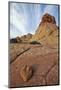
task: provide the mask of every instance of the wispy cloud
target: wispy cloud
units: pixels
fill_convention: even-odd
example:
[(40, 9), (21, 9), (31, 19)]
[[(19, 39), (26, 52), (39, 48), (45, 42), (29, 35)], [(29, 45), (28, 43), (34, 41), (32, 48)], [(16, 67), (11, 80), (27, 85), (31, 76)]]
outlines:
[[(24, 16), (22, 15), (24, 14), (19, 14), (16, 10), (14, 6), (13, 7), (11, 11), (10, 18), (10, 23), (17, 27), (17, 29), (21, 32), (22, 31), (21, 35), (22, 34), (25, 34), (26, 32), (26, 28), (25, 30), (26, 25), (25, 21), (26, 21)], [(14, 33), (15, 33), (15, 32), (14, 31)]]
[(49, 13), (54, 16), (55, 16), (57, 23), (58, 26), (58, 6), (54, 5), (47, 5), (35, 4), (31, 4), (17, 3), (11, 3), (10, 6), (10, 28), (11, 26), (10, 31), (10, 37), (12, 38), (17, 36), (20, 35), (20, 36), (24, 34), (30, 33), (34, 33), (38, 26), (40, 22), (43, 15), (43, 14), (48, 13)]

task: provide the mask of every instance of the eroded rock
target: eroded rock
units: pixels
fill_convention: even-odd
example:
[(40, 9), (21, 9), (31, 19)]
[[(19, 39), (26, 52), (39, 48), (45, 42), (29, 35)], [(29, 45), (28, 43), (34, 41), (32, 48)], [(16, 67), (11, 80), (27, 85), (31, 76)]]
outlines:
[(47, 13), (42, 17), (42, 23), (48, 22), (49, 23), (56, 24), (55, 17)]
[(32, 67), (25, 65), (25, 66), (21, 68), (20, 73), (20, 75), (23, 80), (24, 81), (28, 81), (32, 76), (33, 72)]

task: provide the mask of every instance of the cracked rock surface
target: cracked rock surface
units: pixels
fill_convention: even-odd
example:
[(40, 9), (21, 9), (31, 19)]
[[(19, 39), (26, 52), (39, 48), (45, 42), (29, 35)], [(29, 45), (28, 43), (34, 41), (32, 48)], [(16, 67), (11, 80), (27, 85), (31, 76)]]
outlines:
[[(25, 50), (27, 50), (21, 54), (17, 55), (19, 56), (15, 55), (17, 56), (11, 64), (10, 62), (9, 75), (10, 73), (9, 77), (10, 79), (9, 86), (12, 87), (28, 86), (43, 85), (55, 85), (59, 84), (59, 79), (58, 72), (59, 74), (58, 69), (59, 67), (58, 62), (59, 62), (58, 57), (58, 50), (57, 48), (53, 48), (46, 46), (34, 45), (26, 44), (28, 45), (20, 44), (11, 44), (11, 51), (12, 52), (19, 53), (17, 52), (21, 53), (22, 49)], [(25, 68), (25, 70), (26, 72), (23, 75), (23, 70), (24, 71)], [(30, 69), (30, 66), (32, 66), (32, 69)], [(27, 65), (28, 67), (29, 70), (27, 70)], [(20, 73), (21, 71), (22, 73), (21, 76)], [(27, 71), (27, 77), (26, 75), (26, 74), (25, 74)], [(26, 77), (26, 80), (23, 78)], [(13, 55), (12, 58), (14, 58)], [(14, 49), (12, 49), (13, 48), (14, 46)], [(17, 51), (16, 49), (17, 46)], [(22, 67), (26, 67), (24, 68)], [(33, 70), (33, 74), (32, 72)], [(28, 49), (29, 48), (31, 49)], [(13, 54), (15, 53), (12, 53)]]

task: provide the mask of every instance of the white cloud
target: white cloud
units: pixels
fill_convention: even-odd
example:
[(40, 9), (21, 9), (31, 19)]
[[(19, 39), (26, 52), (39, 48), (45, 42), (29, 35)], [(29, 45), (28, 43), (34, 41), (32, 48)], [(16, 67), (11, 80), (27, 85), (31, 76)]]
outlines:
[[(56, 14), (55, 11), (56, 9), (54, 5), (46, 5), (43, 7), (44, 6), (40, 6), (40, 4), (29, 4), (31, 5), (27, 4), (23, 4), (11, 3), (10, 8), (10, 23), (14, 25), (13, 26), (17, 27), (16, 28), (16, 32), (14, 28), (11, 28), (11, 33), (9, 33), (13, 35), (11, 36), (15, 36), (19, 35), (20, 32), (20, 35), (23, 35), (29, 33), (34, 33), (36, 30), (41, 20), (43, 15), (46, 13), (50, 13), (50, 14), (55, 16), (57, 22), (58, 20), (56, 17), (58, 16), (56, 11)], [(19, 33), (18, 32), (19, 30)]]
[(11, 6), (10, 17), (10, 23), (16, 26), (17, 28), (21, 33), (22, 34), (28, 33), (27, 32), (25, 28), (26, 26), (26, 22), (24, 21), (26, 21), (24, 16), (22, 15), (24, 14), (19, 14), (16, 10), (14, 6), (16, 5), (13, 4), (12, 8)]
[(48, 13), (52, 14), (54, 9), (54, 6), (50, 5), (46, 5), (45, 10), (44, 8), (44, 13), (42, 14)]

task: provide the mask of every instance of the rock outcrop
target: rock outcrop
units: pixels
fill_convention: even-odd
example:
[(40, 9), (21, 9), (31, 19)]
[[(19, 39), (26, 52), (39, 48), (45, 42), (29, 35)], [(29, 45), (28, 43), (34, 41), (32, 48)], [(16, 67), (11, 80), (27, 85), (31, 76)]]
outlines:
[(28, 33), (27, 35), (24, 35), (20, 37), (19, 36), (10, 40), (11, 43), (28, 43), (32, 37), (32, 34)]
[(32, 34), (28, 33), (27, 35), (24, 35), (20, 37), (22, 41), (22, 42), (27, 43), (25, 42), (30, 42), (28, 41), (32, 38)]
[(39, 25), (38, 29), (36, 31), (36, 33), (35, 33), (30, 41), (37, 41), (43, 44), (48, 45), (54, 47), (56, 47), (58, 44), (58, 28), (56, 24), (56, 22), (54, 16), (48, 15), (50, 14), (45, 14), (42, 18), (42, 20)]
[(46, 13), (42, 18), (42, 22), (40, 23), (45, 23), (46, 22), (54, 24), (56, 24), (55, 17), (50, 15), (51, 14)]

